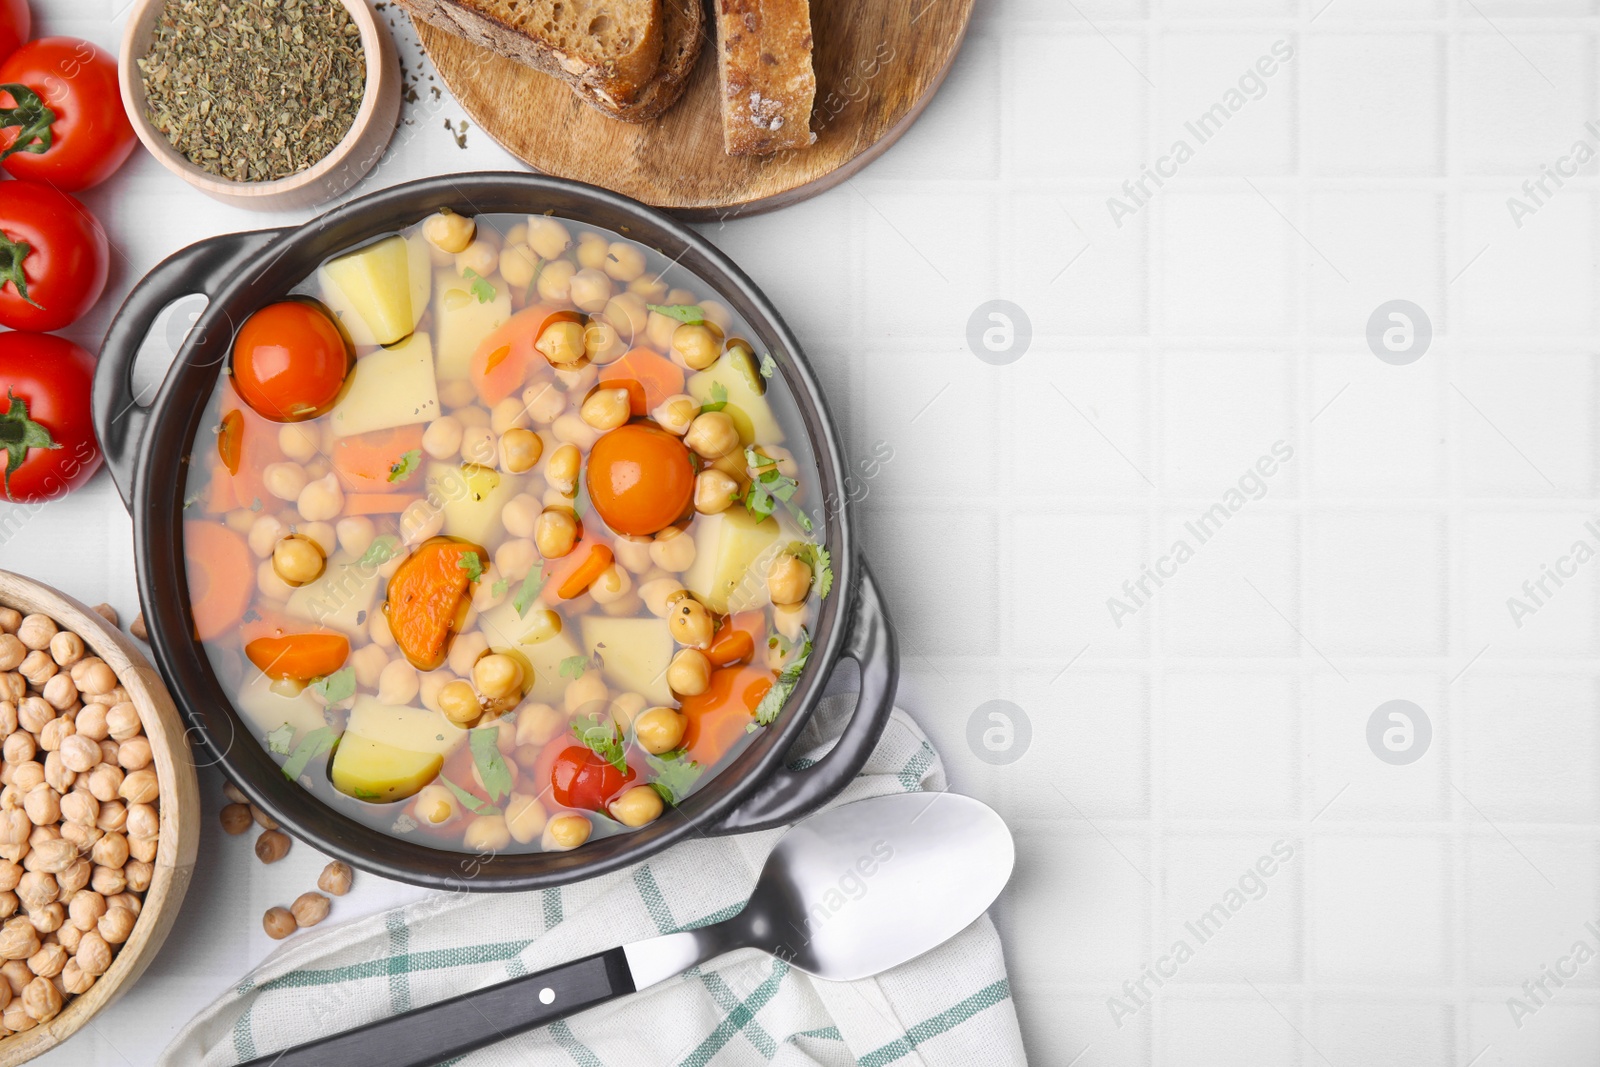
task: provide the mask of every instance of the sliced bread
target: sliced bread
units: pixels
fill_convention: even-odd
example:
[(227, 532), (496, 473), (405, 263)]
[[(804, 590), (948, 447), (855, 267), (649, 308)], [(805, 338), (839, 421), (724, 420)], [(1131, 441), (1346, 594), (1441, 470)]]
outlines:
[(662, 0), (399, 0), (412, 15), (506, 57), (563, 80), (582, 92), (597, 94), (622, 108), (634, 104), (660, 70), (663, 44)]
[(680, 99), (700, 55), (705, 34), (705, 15), (702, 0), (662, 0), (663, 42), (658, 72), (642, 89), (631, 104), (618, 103), (599, 90), (576, 87), (577, 95), (607, 115), (630, 123), (643, 123), (657, 118)]
[(813, 41), (808, 0), (713, 0), (718, 6), (719, 72), (725, 151), (734, 156), (771, 154), (783, 150), (807, 147), (817, 139), (809, 128), (816, 87), (812, 58)]

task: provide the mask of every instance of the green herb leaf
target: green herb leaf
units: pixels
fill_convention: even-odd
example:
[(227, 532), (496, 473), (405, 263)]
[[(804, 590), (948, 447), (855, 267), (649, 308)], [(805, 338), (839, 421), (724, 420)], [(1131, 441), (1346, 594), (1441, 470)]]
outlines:
[(353, 795), (358, 799), (368, 801), (375, 801), (379, 799), (380, 795), (379, 793), (357, 787), (354, 791)]
[(0, 108), (0, 128), (18, 127), (19, 131), (11, 147), (0, 153), (0, 162), (19, 151), (34, 154), (45, 154), (53, 145), (52, 127), (57, 118), (56, 113), (28, 86), (16, 83), (0, 85), (0, 90), (10, 94), (15, 102), (12, 108)]
[(482, 578), (483, 570), (482, 561), (476, 551), (465, 554), (457, 559), (457, 566), (467, 571), (469, 581), (475, 582)]
[(616, 725), (607, 717), (592, 713), (573, 724), (573, 731), (581, 743), (610, 764), (621, 774), (626, 775), (628, 770), (622, 736)]
[(581, 677), (589, 666), (589, 657), (582, 655), (576, 655), (562, 659), (560, 663), (559, 672), (561, 677), (570, 678), (575, 680)]
[(398, 546), (398, 539), (392, 535), (381, 535), (373, 540), (366, 551), (358, 561), (358, 565), (371, 568), (379, 567), (393, 557)]
[(289, 723), (285, 722), (277, 728), (266, 735), (265, 741), (270, 751), (280, 755), (289, 755), (295, 731)]
[(760, 366), (760, 373), (763, 378), (770, 379), (776, 371), (776, 364), (770, 354), (763, 354)]
[(496, 598), (503, 596), (508, 590), (508, 581), (504, 578), (500, 578), (495, 581), (491, 587), (491, 595)]
[(493, 727), (470, 730), (468, 734), (470, 747), (476, 768), (491, 801), (497, 802), (510, 793), (513, 779), (497, 746), (499, 730)]
[(808, 632), (803, 630), (800, 651), (782, 672), (754, 710), (753, 714), (757, 722), (764, 727), (774, 721), (797, 684), (812, 650), (812, 643)]
[(325, 726), (307, 733), (281, 768), (287, 780), (295, 781), (300, 777), (312, 759), (330, 751), (336, 746), (339, 736), (331, 727)]
[(705, 321), (704, 310), (698, 305), (665, 305), (647, 304), (647, 309), (661, 314), (685, 324), (697, 324)]
[(529, 608), (540, 592), (543, 584), (542, 568), (536, 565), (529, 572), (523, 581), (516, 596), (513, 601), (513, 606), (517, 613), (519, 619), (525, 616)]
[(536, 258), (534, 271), (525, 291), (525, 303), (532, 303), (537, 293), (538, 282), (547, 261)]
[(470, 283), (470, 291), (480, 304), (489, 302), (495, 299), (496, 291), (494, 285), (470, 268), (465, 268), (462, 273), (464, 278)]
[(723, 410), (727, 406), (728, 395), (725, 386), (720, 382), (713, 382), (711, 388), (711, 401), (702, 405), (700, 409), (700, 413), (714, 412)]
[(788, 547), (791, 552), (810, 566), (814, 574), (815, 586), (819, 599), (825, 599), (833, 586), (834, 577), (831, 567), (831, 555), (824, 546), (805, 542), (795, 542)]
[(502, 813), (500, 808), (486, 803), (478, 797), (455, 784), (442, 774), (437, 777), (454, 795), (457, 799), (467, 810), (479, 815), (498, 815)]
[(388, 482), (393, 483), (407, 481), (412, 474), (420, 467), (421, 459), (421, 449), (412, 449), (403, 453), (399, 459), (391, 465), (388, 476)]
[(685, 752), (675, 751), (662, 756), (646, 755), (646, 762), (656, 774), (656, 778), (649, 783), (668, 805), (676, 806), (692, 792), (695, 784), (703, 774), (704, 768), (688, 758)]
[(327, 705), (332, 706), (354, 695), (356, 690), (355, 668), (347, 666), (336, 672), (314, 682), (311, 687), (322, 697)]

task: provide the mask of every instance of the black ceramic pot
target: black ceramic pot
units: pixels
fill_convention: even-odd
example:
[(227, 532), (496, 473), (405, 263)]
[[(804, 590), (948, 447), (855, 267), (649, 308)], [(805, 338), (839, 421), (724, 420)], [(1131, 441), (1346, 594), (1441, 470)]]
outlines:
[[(225, 235), (192, 245), (165, 260), (133, 289), (110, 326), (100, 357), (94, 392), (94, 417), (108, 466), (134, 521), (138, 582), (145, 620), (159, 667), (205, 752), (250, 797), (296, 836), (360, 868), (414, 884), (484, 890), (530, 889), (562, 884), (633, 864), (684, 838), (764, 829), (794, 821), (830, 800), (860, 771), (888, 720), (898, 674), (896, 646), (882, 600), (856, 548), (839, 438), (818, 385), (783, 319), (745, 275), (711, 244), (665, 215), (616, 194), (564, 180), (518, 173), (487, 173), (425, 179), (358, 198), (300, 227)], [(207, 399), (227, 367), (234, 330), (256, 309), (280, 297), (334, 253), (413, 223), (443, 206), (463, 214), (548, 212), (627, 234), (688, 267), (748, 320), (795, 396), (819, 466), (825, 511), (821, 528), (834, 559), (835, 590), (822, 606), (809, 663), (777, 722), (696, 794), (645, 829), (598, 839), (572, 852), (482, 856), (440, 850), (374, 830), (321, 803), (314, 794), (287, 780), (238, 715), (194, 636), (180, 533), (185, 473)], [(857, 709), (836, 746), (818, 763), (800, 771), (784, 766), (784, 756), (812, 713), (840, 657), (856, 660), (861, 675)], [(153, 401), (133, 395), (131, 373), (136, 354), (158, 313), (173, 300), (197, 292), (210, 301), (190, 332)]]

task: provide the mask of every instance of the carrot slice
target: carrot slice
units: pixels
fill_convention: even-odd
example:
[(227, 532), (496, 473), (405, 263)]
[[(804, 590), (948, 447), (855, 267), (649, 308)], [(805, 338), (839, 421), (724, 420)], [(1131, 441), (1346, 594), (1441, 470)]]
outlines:
[(683, 393), (685, 379), (683, 369), (668, 359), (648, 348), (636, 347), (601, 369), (599, 383), (628, 388), (631, 414), (635, 417), (645, 416), (670, 396)]
[(230, 482), (233, 492), (233, 506), (251, 508), (271, 502), (272, 498), (265, 489), (262, 472), (268, 465), (285, 459), (279, 445), (279, 425), (269, 422), (244, 404), (233, 391), (232, 377), (222, 399), (221, 425), (226, 432), (230, 423), (237, 424), (237, 468), (230, 474), (219, 473), (216, 477)]
[(388, 493), (415, 488), (421, 484), (421, 473), (413, 472), (402, 481), (390, 481), (391, 469), (408, 452), (421, 449), (424, 427), (418, 423), (338, 439), (329, 451), (329, 460), (339, 475), (346, 493)]
[(515, 314), (480, 342), (471, 360), (469, 376), (483, 403), (490, 407), (519, 389), (531, 378), (548, 378), (551, 374), (548, 361), (533, 347), (543, 325), (554, 310), (543, 305), (531, 305)]
[(250, 661), (269, 678), (305, 681), (329, 675), (339, 670), (347, 659), (350, 651), (348, 638), (342, 634), (322, 633), (303, 633), (276, 637), (259, 638), (246, 645), (245, 652)]
[(763, 611), (741, 612), (725, 619), (715, 634), (712, 644), (704, 653), (715, 667), (723, 667), (748, 662), (753, 656), (758, 642), (763, 636), (765, 623)]
[(571, 600), (583, 595), (589, 587), (614, 561), (612, 549), (602, 541), (594, 540), (581, 543), (566, 556), (550, 562), (546, 568), (545, 592), (554, 589), (556, 600)]
[(201, 640), (215, 639), (235, 627), (244, 614), (254, 590), (256, 567), (244, 538), (224, 525), (189, 520), (183, 524), (184, 545), (191, 609), (197, 634)]
[(346, 495), (344, 513), (350, 516), (401, 513), (417, 497), (395, 493), (352, 493)]
[(420, 670), (432, 670), (443, 664), (471, 578), (467, 557), (476, 553), (480, 569), (488, 565), (487, 552), (476, 545), (440, 537), (425, 542), (403, 562), (389, 581), (384, 611), (396, 643), (411, 664)]
[(682, 746), (692, 760), (707, 768), (714, 765), (745, 735), (754, 711), (773, 684), (775, 675), (770, 670), (751, 666), (723, 668), (713, 671), (708, 688), (701, 694), (681, 699), (681, 709), (687, 720)]

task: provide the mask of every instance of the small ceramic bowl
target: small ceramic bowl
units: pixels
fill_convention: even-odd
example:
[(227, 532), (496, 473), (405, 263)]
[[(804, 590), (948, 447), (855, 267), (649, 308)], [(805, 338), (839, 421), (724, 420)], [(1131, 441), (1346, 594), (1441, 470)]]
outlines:
[(119, 949), (110, 967), (85, 994), (69, 999), (60, 1014), (32, 1029), (0, 1039), (0, 1067), (21, 1064), (59, 1045), (135, 984), (170, 933), (191, 880), (199, 845), (201, 808), (195, 766), (187, 738), (187, 728), (159, 674), (149, 664), (133, 641), (82, 603), (32, 579), (0, 570), (0, 604), (26, 614), (41, 613), (81, 637), (89, 651), (103, 659), (112, 669), (138, 711), (143, 730), (150, 743), (159, 786), (160, 834), (151, 880), (131, 936)]
[(141, 142), (164, 166), (207, 195), (232, 205), (264, 211), (316, 206), (341, 194), (357, 183), (380, 158), (395, 130), (400, 110), (401, 81), (396, 50), (387, 28), (380, 24), (366, 0), (339, 0), (357, 25), (366, 60), (366, 84), (362, 104), (349, 132), (330, 154), (305, 171), (275, 181), (241, 182), (218, 177), (189, 162), (151, 122), (147, 116), (145, 90), (137, 64), (147, 53), (166, 0), (137, 0), (126, 24), (118, 59), (119, 79), (124, 108)]

